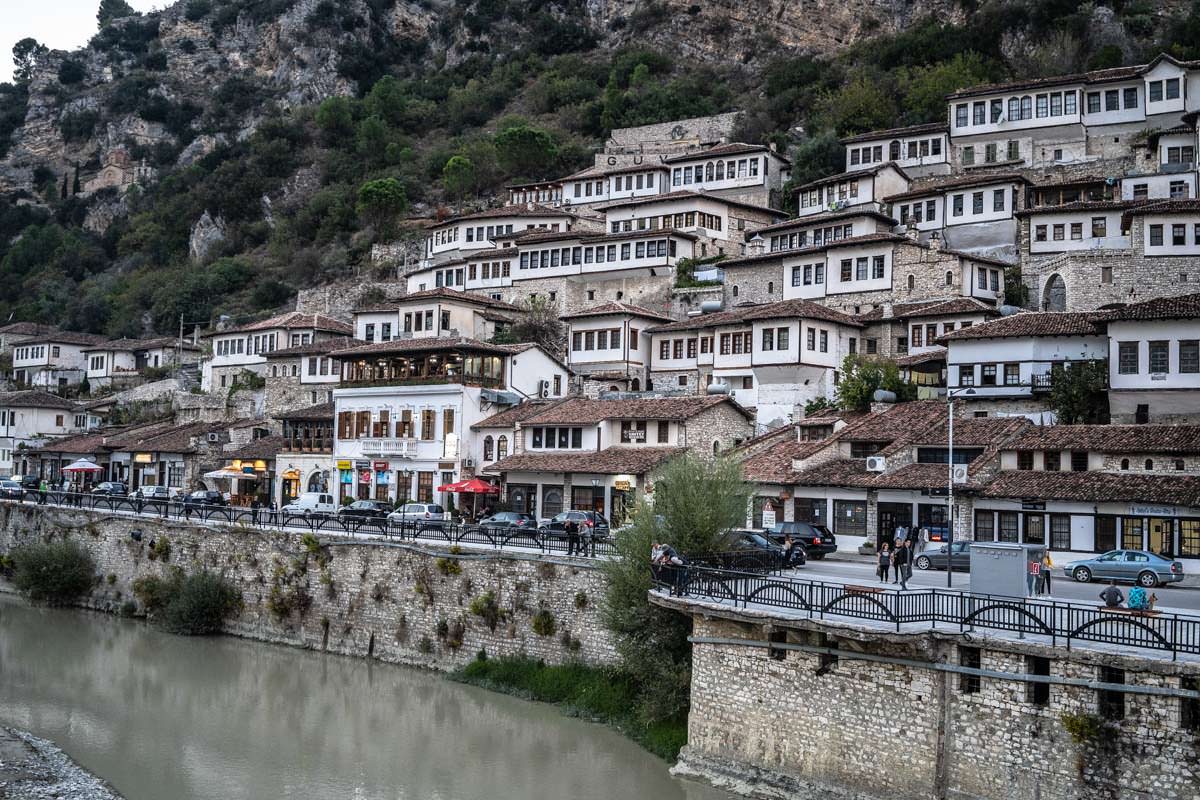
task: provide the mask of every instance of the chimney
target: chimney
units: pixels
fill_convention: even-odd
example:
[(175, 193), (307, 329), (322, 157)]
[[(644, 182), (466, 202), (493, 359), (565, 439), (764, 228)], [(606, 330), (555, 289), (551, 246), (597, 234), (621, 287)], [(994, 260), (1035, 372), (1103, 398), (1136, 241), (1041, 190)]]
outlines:
[(882, 319), (889, 319), (893, 317), (893, 313), (894, 309), (892, 302), (889, 301), (882, 303)]
[(940, 251), (942, 248), (942, 242), (938, 232), (934, 231), (930, 235), (928, 242), (929, 250), (936, 251)]
[(763, 239), (759, 234), (756, 233), (750, 238), (748, 250), (750, 256), (757, 256), (762, 255), (765, 251), (765, 243)]
[(920, 233), (915, 224), (910, 222), (905, 229), (904, 234), (910, 241), (915, 242), (919, 241)]

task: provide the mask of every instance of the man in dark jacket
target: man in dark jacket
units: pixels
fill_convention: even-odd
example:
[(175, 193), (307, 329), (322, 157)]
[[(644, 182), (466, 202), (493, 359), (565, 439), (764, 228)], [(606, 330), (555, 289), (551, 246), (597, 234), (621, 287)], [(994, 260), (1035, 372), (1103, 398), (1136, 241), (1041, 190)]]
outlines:
[(579, 524), (568, 516), (564, 523), (564, 532), (566, 533), (568, 545), (567, 554), (574, 555), (578, 552), (579, 555), (583, 555), (582, 548), (580, 547)]
[(893, 554), (893, 564), (895, 576), (893, 583), (899, 582), (903, 590), (907, 589), (906, 581), (908, 576), (907, 569), (909, 557), (909, 549), (907, 545), (907, 540), (903, 542), (898, 542)]

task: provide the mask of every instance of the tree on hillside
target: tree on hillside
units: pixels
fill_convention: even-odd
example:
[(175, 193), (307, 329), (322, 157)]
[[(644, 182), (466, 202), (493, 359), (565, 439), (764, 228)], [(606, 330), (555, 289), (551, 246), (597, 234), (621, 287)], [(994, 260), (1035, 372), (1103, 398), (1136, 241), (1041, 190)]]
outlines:
[(113, 20), (124, 17), (136, 15), (137, 12), (124, 0), (101, 0), (97, 14), (97, 19), (100, 28), (103, 28)]
[(1048, 405), (1054, 410), (1059, 424), (1107, 424), (1109, 420), (1108, 397), (1107, 393), (1108, 364), (1107, 360), (1088, 362), (1075, 362), (1066, 367), (1057, 363), (1051, 369), (1051, 389)]
[(38, 57), (48, 52), (48, 48), (29, 36), (17, 42), (12, 48), (14, 68), (14, 80), (19, 83), (29, 82)]
[(898, 76), (898, 81), (905, 98), (903, 105), (909, 122), (915, 124), (944, 120), (946, 113), (946, 95), (965, 87), (988, 82), (991, 76), (983, 59), (978, 53), (958, 53), (953, 59), (932, 65), (901, 70)]
[(408, 208), (408, 199), (403, 184), (395, 178), (384, 178), (369, 181), (363, 184), (358, 191), (356, 209), (366, 222), (371, 225), (381, 235), (389, 235), (400, 217)]
[(450, 196), (456, 199), (461, 199), (471, 192), (476, 182), (476, 171), (474, 165), (470, 159), (462, 155), (454, 155), (446, 163), (442, 172), (443, 185)]
[(329, 98), (323, 101), (318, 108), (315, 115), (315, 122), (322, 132), (323, 138), (328, 145), (335, 147), (341, 144), (355, 133), (354, 116), (354, 101), (349, 98), (339, 96)]
[(522, 124), (508, 127), (499, 132), (495, 138), (495, 145), (500, 167), (510, 176), (518, 176), (535, 179), (546, 176), (557, 166), (558, 150), (553, 138), (544, 130)]
[(641, 700), (639, 714), (651, 721), (675, 718), (686, 711), (689, 697), (691, 652), (687, 638), (691, 629), (689, 617), (648, 603), (647, 594), (651, 587), (649, 560), (651, 544), (665, 541), (686, 557), (723, 550), (726, 531), (743, 526), (752, 490), (742, 478), (740, 463), (730, 459), (706, 460), (689, 453), (666, 463), (653, 482), (653, 503), (639, 506), (631, 526), (617, 533), (614, 543), (618, 556), (602, 565), (609, 582), (602, 609), (604, 624), (614, 635), (623, 668), (637, 679)]
[(848, 411), (869, 409), (875, 391), (881, 389), (895, 393), (898, 401), (903, 402), (915, 399), (916, 387), (902, 380), (898, 367), (894, 361), (878, 358), (859, 355), (849, 355), (843, 360), (842, 373), (836, 391), (837, 402), (840, 408)]
[(539, 294), (518, 305), (523, 312), (518, 320), (504, 333), (493, 338), (496, 343), (536, 343), (552, 354), (561, 353), (563, 345), (563, 329), (555, 308), (546, 298)]

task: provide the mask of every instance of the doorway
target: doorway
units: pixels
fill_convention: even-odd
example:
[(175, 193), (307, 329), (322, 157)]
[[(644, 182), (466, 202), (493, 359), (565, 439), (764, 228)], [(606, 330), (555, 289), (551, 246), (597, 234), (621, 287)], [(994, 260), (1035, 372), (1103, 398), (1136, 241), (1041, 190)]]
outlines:
[(1168, 518), (1149, 518), (1149, 551), (1170, 558), (1174, 558), (1174, 551), (1173, 520)]
[(876, 550), (880, 549), (884, 542), (890, 546), (894, 545), (895, 531), (901, 525), (911, 527), (912, 521), (912, 509), (910, 504), (902, 503), (877, 503), (877, 523)]

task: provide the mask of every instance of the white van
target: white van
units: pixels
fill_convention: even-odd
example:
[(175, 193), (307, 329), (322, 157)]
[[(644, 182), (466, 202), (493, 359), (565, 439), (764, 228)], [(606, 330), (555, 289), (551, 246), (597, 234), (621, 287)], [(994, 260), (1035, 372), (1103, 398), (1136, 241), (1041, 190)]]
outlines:
[(306, 492), (301, 494), (292, 502), (284, 506), (281, 510), (284, 517), (295, 516), (334, 516), (337, 512), (337, 507), (332, 494), (316, 492)]

